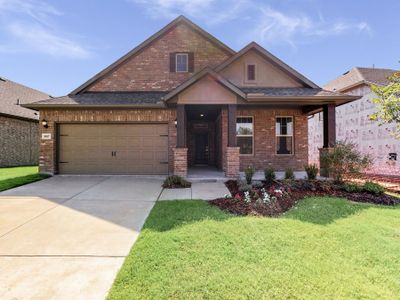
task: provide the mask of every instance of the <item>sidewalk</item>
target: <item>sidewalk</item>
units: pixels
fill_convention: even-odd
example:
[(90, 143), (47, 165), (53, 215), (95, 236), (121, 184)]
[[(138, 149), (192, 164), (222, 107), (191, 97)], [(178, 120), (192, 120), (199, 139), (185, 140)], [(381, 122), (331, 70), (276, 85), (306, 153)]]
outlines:
[(229, 190), (225, 186), (224, 182), (220, 181), (211, 181), (209, 182), (193, 182), (191, 188), (173, 189), (164, 189), (158, 199), (159, 200), (211, 200), (224, 197), (227, 194), (229, 194)]

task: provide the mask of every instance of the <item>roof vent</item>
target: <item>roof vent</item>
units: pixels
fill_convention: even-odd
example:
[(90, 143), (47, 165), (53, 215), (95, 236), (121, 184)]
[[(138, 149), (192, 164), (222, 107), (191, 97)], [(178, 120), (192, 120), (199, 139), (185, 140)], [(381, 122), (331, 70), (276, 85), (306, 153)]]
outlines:
[(20, 105), (20, 99), (18, 97), (16, 105)]

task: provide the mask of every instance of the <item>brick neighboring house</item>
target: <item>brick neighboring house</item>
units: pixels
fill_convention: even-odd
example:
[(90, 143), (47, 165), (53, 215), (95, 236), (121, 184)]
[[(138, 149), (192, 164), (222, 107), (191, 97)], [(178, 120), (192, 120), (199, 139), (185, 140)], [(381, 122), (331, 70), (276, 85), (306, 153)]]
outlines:
[[(370, 84), (385, 85), (388, 83), (387, 76), (391, 75), (397, 70), (372, 68), (364, 68), (356, 67), (333, 80), (324, 86), (325, 89), (362, 97), (361, 99), (341, 106), (336, 109), (336, 124), (337, 140), (348, 140), (356, 143), (361, 152), (371, 154), (374, 159), (373, 166), (369, 172), (377, 174), (390, 175), (400, 175), (400, 141), (390, 135), (395, 126), (391, 124), (379, 126), (378, 122), (372, 121), (368, 118), (372, 113), (376, 111), (376, 106), (372, 100), (375, 96), (371, 91)], [(318, 148), (322, 146), (323, 132), (323, 115), (319, 113), (309, 120), (309, 158), (310, 162), (318, 163), (319, 159), (319, 153)]]
[(279, 170), (289, 167), (303, 171), (303, 165), (308, 162), (308, 115), (321, 110), (326, 114), (325, 131), (325, 148), (332, 146), (335, 141), (335, 106), (355, 100), (360, 97), (324, 90), (254, 42), (236, 52), (184, 17), (180, 16), (148, 39), (66, 96), (37, 102), (26, 106), (40, 111), (42, 121), (48, 124), (47, 128), (41, 126), (40, 171), (48, 173), (77, 174), (173, 174), (186, 176), (189, 168), (199, 165), (215, 167), (224, 171), (226, 176), (233, 177), (250, 164), (259, 169), (272, 166)]
[(38, 164), (39, 148), (39, 115), (36, 111), (22, 107), (21, 105), (34, 101), (46, 99), (50, 97), (49, 95), (31, 88), (25, 86), (4, 78), (0, 78), (0, 167), (4, 167), (28, 165), (33, 165)]

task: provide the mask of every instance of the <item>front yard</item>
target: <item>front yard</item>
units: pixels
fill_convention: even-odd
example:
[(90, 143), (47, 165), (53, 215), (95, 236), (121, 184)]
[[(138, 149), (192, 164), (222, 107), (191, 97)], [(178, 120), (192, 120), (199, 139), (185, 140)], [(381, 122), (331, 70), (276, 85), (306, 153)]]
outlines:
[(313, 197), (302, 200), (285, 214), (277, 218), (254, 217), (250, 216), (241, 217), (226, 213), (204, 201), (187, 201), (157, 202), (146, 222), (139, 238), (125, 262), (109, 294), (109, 299), (239, 299), (335, 298), (394, 299), (400, 295), (400, 206), (391, 207), (360, 203), (354, 203), (344, 199), (321, 197)]
[(9, 189), (40, 180), (49, 177), (45, 175), (38, 174), (38, 166), (23, 166), (25, 167), (20, 167), (0, 168), (0, 192)]

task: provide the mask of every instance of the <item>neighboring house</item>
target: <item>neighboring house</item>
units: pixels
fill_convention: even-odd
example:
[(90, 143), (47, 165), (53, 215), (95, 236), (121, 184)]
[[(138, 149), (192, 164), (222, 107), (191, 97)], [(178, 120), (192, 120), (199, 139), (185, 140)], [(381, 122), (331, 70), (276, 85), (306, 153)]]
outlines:
[(40, 111), (42, 121), (49, 125), (41, 128), (40, 172), (68, 174), (174, 174), (186, 176), (188, 168), (197, 165), (213, 166), (223, 170), (228, 177), (237, 176), (239, 171), (250, 165), (260, 169), (271, 166), (278, 170), (285, 170), (288, 166), (300, 171), (308, 160), (308, 115), (316, 111), (324, 110), (326, 117), (325, 147), (335, 143), (334, 106), (360, 98), (335, 92), (325, 91), (254, 42), (236, 52), (187, 19), (182, 15), (128, 53), (66, 96), (33, 103), (26, 106)]
[(0, 167), (18, 166), (25, 165), (33, 165), (38, 164), (39, 152), (39, 129), (38, 125), (39, 115), (37, 111), (21, 107), (21, 105), (29, 102), (41, 100), (49, 98), (49, 95), (25, 86), (4, 78), (0, 78)]
[[(336, 124), (337, 140), (345, 140), (353, 142), (357, 144), (359, 149), (362, 153), (369, 153), (374, 159), (373, 167), (369, 172), (388, 175), (400, 175), (400, 141), (396, 139), (390, 134), (396, 125), (388, 124), (379, 126), (379, 122), (371, 121), (369, 117), (372, 113), (376, 111), (376, 106), (373, 102), (375, 94), (371, 92), (370, 84), (381, 85), (386, 85), (388, 82), (387, 77), (397, 71), (391, 69), (361, 68), (357, 67), (352, 69), (325, 85), (324, 88), (331, 91), (340, 92), (352, 95), (362, 96), (362, 98), (354, 102), (337, 107), (336, 112)], [(318, 148), (322, 147), (323, 123), (323, 115), (319, 113), (309, 120), (309, 136), (310, 162), (318, 163), (319, 159), (319, 153)]]

